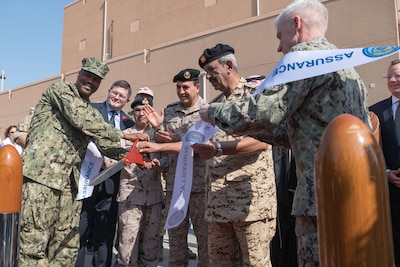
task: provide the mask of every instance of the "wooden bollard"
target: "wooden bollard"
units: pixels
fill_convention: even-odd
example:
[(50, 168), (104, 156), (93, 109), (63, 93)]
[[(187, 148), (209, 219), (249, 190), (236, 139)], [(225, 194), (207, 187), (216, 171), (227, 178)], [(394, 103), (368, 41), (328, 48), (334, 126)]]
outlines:
[(327, 127), (322, 135), (315, 161), (315, 181), (317, 197), (318, 231), (320, 254), (320, 267), (352, 267), (357, 266), (370, 267), (394, 266), (393, 246), (390, 217), (387, 182), (383, 155), (378, 144), (367, 125), (353, 115), (343, 114), (334, 119)]
[(22, 164), (20, 156), (16, 149), (11, 145), (4, 145), (0, 150), (0, 236), (1, 240), (0, 245), (0, 267), (14, 267), (18, 266), (19, 240), (20, 218), (23, 176), (22, 175)]

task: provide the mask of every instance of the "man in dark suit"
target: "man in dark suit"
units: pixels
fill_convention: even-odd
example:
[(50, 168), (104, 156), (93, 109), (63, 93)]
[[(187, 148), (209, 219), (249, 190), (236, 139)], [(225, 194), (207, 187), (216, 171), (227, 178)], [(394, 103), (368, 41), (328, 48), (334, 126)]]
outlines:
[[(118, 208), (116, 197), (119, 189), (120, 177), (119, 172), (114, 175), (100, 184), (94, 187), (92, 196), (83, 200), (82, 211), (80, 217), (79, 231), (80, 237), (80, 247), (75, 267), (90, 266), (98, 267), (103, 266), (107, 267), (111, 266), (112, 254), (116, 227)], [(124, 80), (118, 80), (113, 83), (108, 92), (108, 96), (106, 101), (101, 103), (92, 103), (93, 107), (97, 109), (102, 115), (104, 120), (121, 130), (134, 126), (134, 121), (126, 114), (122, 110), (125, 104), (129, 102), (132, 90), (128, 82)]]
[(295, 233), (295, 217), (291, 215), (292, 205), (294, 194), (296, 187), (297, 181), (295, 161), (291, 150), (280, 147), (274, 146), (272, 148), (272, 156), (273, 156), (276, 185), (278, 216), (276, 231), (275, 235), (271, 242), (271, 261), (273, 267), (297, 267), (297, 241)]
[(395, 259), (396, 266), (400, 266), (400, 107), (398, 111), (400, 96), (400, 60), (393, 60), (390, 65), (387, 72), (387, 86), (392, 96), (377, 103), (370, 107), (370, 110), (378, 116), (380, 123), (381, 144), (387, 167), (387, 177), (389, 184), (389, 193), (391, 216), (393, 238)]

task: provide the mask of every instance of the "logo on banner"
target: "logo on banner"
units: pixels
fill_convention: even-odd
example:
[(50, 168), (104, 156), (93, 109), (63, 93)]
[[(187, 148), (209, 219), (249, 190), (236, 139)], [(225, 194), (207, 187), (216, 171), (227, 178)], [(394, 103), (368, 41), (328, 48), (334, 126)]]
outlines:
[(183, 220), (183, 218), (185, 215), (185, 211), (183, 210), (178, 210), (176, 211), (172, 214), (171, 215), (168, 221), (169, 224), (172, 225), (178, 224), (179, 222)]
[(187, 133), (186, 136), (185, 140), (189, 142), (194, 142), (192, 143), (200, 144), (204, 142), (205, 140), (205, 136), (199, 132), (195, 131), (191, 131)]
[(374, 47), (367, 47), (362, 50), (365, 56), (374, 58), (386, 56), (400, 50), (400, 47), (396, 46), (376, 46)]

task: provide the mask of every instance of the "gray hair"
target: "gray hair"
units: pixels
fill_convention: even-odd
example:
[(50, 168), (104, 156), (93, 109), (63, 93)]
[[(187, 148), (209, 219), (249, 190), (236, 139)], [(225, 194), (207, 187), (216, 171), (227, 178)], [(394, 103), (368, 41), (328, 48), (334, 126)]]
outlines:
[(238, 71), (237, 61), (235, 55), (233, 54), (228, 54), (226, 55), (225, 55), (218, 59), (218, 61), (220, 64), (224, 64), (228, 61), (231, 61), (233, 63), (233, 67), (236, 72)]
[(288, 19), (290, 19), (297, 15), (302, 18), (303, 22), (310, 28), (316, 29), (325, 33), (328, 27), (328, 11), (324, 5), (318, 0), (295, 0), (290, 3), (275, 20), (274, 25), (276, 30), (279, 24)]

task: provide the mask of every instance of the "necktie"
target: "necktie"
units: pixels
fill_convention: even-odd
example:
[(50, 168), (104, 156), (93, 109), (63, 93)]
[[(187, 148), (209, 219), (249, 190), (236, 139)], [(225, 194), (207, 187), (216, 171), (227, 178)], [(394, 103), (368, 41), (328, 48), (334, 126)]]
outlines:
[(111, 111), (111, 116), (109, 120), (109, 124), (113, 125), (115, 128), (115, 115), (118, 113), (115, 111)]
[(400, 107), (399, 109), (400, 105), (400, 102), (396, 102), (398, 103), (396, 111), (395, 120), (394, 119), (395, 123), (395, 131), (398, 143), (399, 145), (400, 143)]

